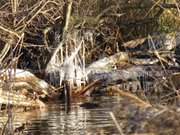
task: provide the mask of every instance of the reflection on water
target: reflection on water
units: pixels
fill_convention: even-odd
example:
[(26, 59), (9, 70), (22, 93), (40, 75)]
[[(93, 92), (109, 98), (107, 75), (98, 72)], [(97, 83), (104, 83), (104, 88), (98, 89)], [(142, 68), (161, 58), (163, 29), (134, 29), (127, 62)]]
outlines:
[(102, 134), (118, 134), (118, 132), (109, 114), (110, 110), (111, 112), (113, 107), (114, 106), (118, 104), (120, 100), (116, 97), (95, 97), (97, 98), (92, 98), (87, 101), (92, 101), (100, 104), (97, 108), (91, 109), (87, 109), (80, 107), (80, 101), (72, 103), (71, 109), (67, 114), (65, 110), (64, 104), (60, 103), (52, 104), (48, 105), (48, 109), (43, 111), (36, 110), (28, 113), (19, 113), (15, 114), (17, 119), (13, 122), (16, 126), (23, 121), (27, 123), (27, 121), (31, 123), (25, 130), (23, 134), (30, 135), (56, 135), (65, 134), (70, 135), (68, 134), (77, 135), (84, 135), (89, 134), (87, 135)]

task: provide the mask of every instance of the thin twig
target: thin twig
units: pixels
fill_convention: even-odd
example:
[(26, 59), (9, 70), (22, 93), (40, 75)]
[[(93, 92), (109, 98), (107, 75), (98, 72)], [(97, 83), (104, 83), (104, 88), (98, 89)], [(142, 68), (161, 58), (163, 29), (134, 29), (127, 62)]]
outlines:
[(0, 29), (10, 34), (14, 35), (19, 38), (20, 38), (20, 35), (16, 32), (7, 28), (4, 27), (0, 25)]
[(70, 1), (67, 8), (66, 14), (66, 18), (64, 27), (62, 35), (62, 40), (59, 44), (57, 48), (55, 50), (48, 64), (49, 65), (50, 64), (51, 66), (51, 62), (52, 64), (57, 54), (62, 47), (66, 40), (67, 33), (69, 24), (70, 16), (71, 16), (72, 4), (72, 0), (70, 0)]

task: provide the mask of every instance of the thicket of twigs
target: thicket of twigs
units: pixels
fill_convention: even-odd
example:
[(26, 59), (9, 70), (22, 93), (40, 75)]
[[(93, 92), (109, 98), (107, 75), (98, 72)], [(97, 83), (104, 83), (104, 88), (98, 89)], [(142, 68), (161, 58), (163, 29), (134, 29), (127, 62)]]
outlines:
[[(87, 46), (89, 63), (94, 60), (99, 58), (100, 54), (109, 55), (115, 53), (119, 49), (124, 49), (121, 45), (122, 43), (133, 39), (145, 37), (149, 34), (161, 32), (170, 32), (178, 29), (179, 23), (179, 6), (178, 1), (167, 2), (161, 1), (146, 1), (140, 0), (136, 1), (132, 0), (127, 1), (117, 0), (119, 1), (91, 0), (85, 1), (77, 0), (73, 2), (73, 7), (69, 29), (74, 30), (78, 30), (85, 34), (88, 30), (93, 36), (92, 43), (93, 41), (94, 46)], [(11, 0), (7, 1), (3, 0), (0, 3), (0, 15), (1, 13), (0, 22), (1, 21), (0, 30), (1, 49), (6, 48), (5, 52), (1, 51), (1, 60), (5, 63), (0, 65), (3, 67), (10, 62), (8, 59), (14, 59), (17, 63), (18, 67), (36, 70), (40, 70), (45, 68), (54, 48), (55, 48), (60, 41), (65, 19), (65, 11), (68, 1), (58, 0), (16, 0)]]
[[(150, 37), (149, 35), (158, 35), (161, 33), (170, 33), (178, 31), (180, 22), (179, 15), (180, 15), (179, 6), (180, 0), (171, 0), (167, 1), (161, 0), (156, 1), (152, 0), (148, 1), (142, 0), (82, 0), (74, 0), (72, 3), (72, 7), (67, 33), (73, 35), (75, 32), (77, 37), (85, 42), (85, 52), (86, 64), (90, 64), (92, 62), (105, 56), (109, 56), (121, 51), (128, 51), (129, 44), (123, 44), (129, 41), (138, 41), (138, 44), (141, 44), (141, 41)], [(1, 0), (0, 5), (0, 42), (1, 46), (0, 59), (0, 69), (9, 67), (13, 68), (16, 67), (29, 70), (42, 77), (49, 61), (55, 49), (63, 39), (62, 34), (64, 30), (68, 5), (71, 0), (67, 1), (59, 0)], [(65, 50), (71, 51), (77, 46), (73, 36), (68, 38), (68, 48)], [(66, 51), (61, 54), (66, 55)], [(158, 53), (158, 58), (162, 58), (159, 55)]]

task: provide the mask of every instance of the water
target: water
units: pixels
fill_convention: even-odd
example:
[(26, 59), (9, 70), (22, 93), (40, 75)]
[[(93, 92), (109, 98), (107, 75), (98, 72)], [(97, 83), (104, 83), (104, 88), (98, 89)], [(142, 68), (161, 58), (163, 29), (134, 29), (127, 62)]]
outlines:
[(115, 126), (109, 113), (113, 108), (114, 107), (119, 104), (120, 100), (118, 97), (96, 97), (87, 99), (89, 103), (90, 102), (91, 102), (99, 104), (99, 106), (95, 108), (91, 109), (86, 109), (82, 107), (79, 105), (83, 102), (81, 101), (74, 101), (69, 112), (65, 111), (66, 110), (64, 104), (59, 102), (51, 104), (49, 104), (47, 108), (43, 110), (35, 110), (27, 112), (23, 112), (15, 113), (16, 118), (13, 123), (15, 127), (19, 127), (23, 123), (28, 123), (24, 131), (23, 130), (23, 134), (28, 135), (70, 135), (68, 134), (75, 135), (85, 135), (106, 134), (118, 134), (117, 128)]

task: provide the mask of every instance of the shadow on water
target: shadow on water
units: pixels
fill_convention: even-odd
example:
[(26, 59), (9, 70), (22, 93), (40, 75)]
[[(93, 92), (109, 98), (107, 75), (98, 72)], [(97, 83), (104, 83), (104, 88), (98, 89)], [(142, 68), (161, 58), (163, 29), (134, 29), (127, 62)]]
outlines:
[[(70, 111), (67, 114), (65, 104), (58, 102), (54, 104), (49, 104), (46, 110), (35, 110), (29, 113), (25, 112), (20, 114), (14, 114), (19, 117), (14, 121), (14, 125), (16, 125), (16, 126), (20, 123), (29, 121), (30, 125), (26, 127), (22, 134), (29, 135), (54, 135), (67, 134), (67, 135), (71, 134), (75, 135), (94, 134), (118, 134), (118, 132), (109, 114), (110, 111), (112, 111), (112, 107), (118, 105), (119, 101), (118, 97), (93, 97), (88, 99), (86, 100), (88, 100), (86, 104), (82, 104), (82, 102), (80, 101), (75, 101), (72, 103)], [(86, 105), (90, 105), (90, 108), (86, 106)]]

